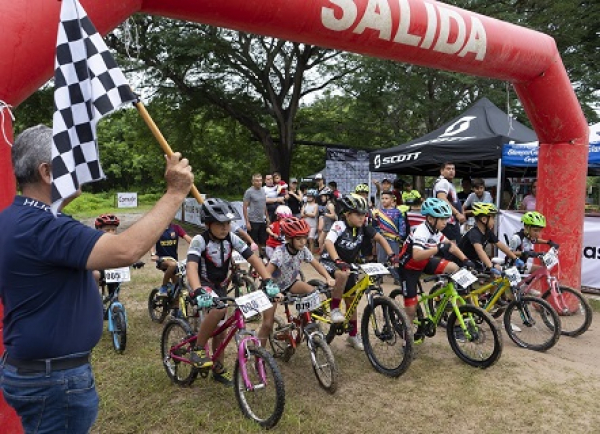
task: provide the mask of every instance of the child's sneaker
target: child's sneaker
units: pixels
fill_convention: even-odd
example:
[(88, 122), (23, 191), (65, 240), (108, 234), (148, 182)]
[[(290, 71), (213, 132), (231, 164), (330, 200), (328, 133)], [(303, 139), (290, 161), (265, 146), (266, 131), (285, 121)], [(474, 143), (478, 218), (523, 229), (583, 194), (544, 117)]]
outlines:
[(345, 321), (345, 317), (339, 308), (338, 308), (331, 310), (330, 318), (332, 322), (332, 323), (337, 324), (343, 323)]
[(159, 297), (168, 297), (169, 293), (170, 288), (171, 290), (171, 285), (169, 282), (169, 284), (161, 286), (157, 295)]
[(204, 349), (195, 348), (190, 354), (190, 360), (194, 366), (199, 369), (211, 367), (213, 364), (212, 360), (206, 356), (206, 353)]
[(346, 340), (348, 345), (359, 351), (364, 351), (364, 346), (362, 342), (362, 339), (360, 335), (355, 335), (357, 336), (348, 336)]
[(217, 373), (213, 370), (212, 376), (213, 380), (219, 382), (227, 387), (232, 387), (233, 385), (233, 380), (232, 375), (226, 370), (221, 371), (223, 372)]

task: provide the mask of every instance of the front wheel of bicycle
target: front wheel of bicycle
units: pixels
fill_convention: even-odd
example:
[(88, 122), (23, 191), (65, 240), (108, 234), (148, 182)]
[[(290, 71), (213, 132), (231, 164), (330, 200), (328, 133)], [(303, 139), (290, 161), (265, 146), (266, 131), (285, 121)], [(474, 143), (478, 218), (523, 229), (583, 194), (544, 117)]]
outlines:
[(311, 354), (311, 361), (315, 374), (320, 385), (328, 392), (332, 394), (337, 390), (337, 368), (333, 354), (330, 347), (322, 338), (323, 337), (317, 335), (310, 338), (310, 342), (307, 342), (309, 350)]
[[(243, 414), (265, 428), (272, 428), (277, 424), (283, 414), (285, 403), (285, 394), (283, 378), (274, 359), (263, 347), (246, 347), (245, 357), (236, 361), (234, 373), (234, 385), (236, 398)], [(247, 378), (249, 384), (248, 386), (243, 378)]]
[(561, 322), (559, 317), (550, 304), (542, 299), (530, 296), (522, 296), (520, 301), (514, 300), (508, 305), (504, 314), (504, 327), (511, 340), (520, 347), (536, 351), (545, 351), (553, 347), (559, 341), (561, 330)]
[(363, 313), (361, 325), (361, 331), (365, 352), (372, 366), (380, 373), (393, 377), (399, 377), (409, 368), (413, 358), (413, 335), (412, 328), (404, 311), (399, 308), (394, 301), (386, 297), (374, 297), (372, 304), (366, 306)]
[(573, 337), (579, 336), (588, 330), (592, 322), (593, 311), (588, 301), (577, 290), (560, 284), (556, 293), (551, 290), (544, 293), (542, 298), (550, 303), (559, 316), (561, 321), (561, 333), (566, 336)]
[(472, 366), (482, 368), (487, 368), (491, 366), (500, 358), (503, 347), (503, 343), (501, 334), (492, 317), (482, 309), (471, 305), (464, 305), (459, 307), (459, 311), (465, 325), (464, 330), (462, 327), (455, 312), (451, 313), (448, 319), (447, 332), (447, 337), (452, 349), (459, 358), (466, 363)]
[(114, 306), (111, 313), (112, 317), (112, 322), (113, 326), (112, 337), (113, 346), (116, 352), (123, 353), (126, 347), (127, 337), (127, 325), (125, 313), (122, 307), (118, 306)]
[(293, 339), (292, 330), (292, 325), (288, 323), (280, 317), (274, 316), (274, 322), (273, 329), (269, 337), (269, 343), (274, 357), (280, 359), (285, 362), (289, 361), (294, 352), (294, 347), (292, 342), (289, 342)]
[(167, 316), (169, 311), (167, 303), (165, 298), (159, 297), (159, 288), (153, 288), (149, 295), (148, 302), (148, 312), (150, 317), (153, 322), (160, 323), (164, 321)]
[[(188, 343), (178, 346), (189, 338), (194, 334), (186, 321), (179, 319), (171, 319), (165, 325), (162, 333), (161, 342), (161, 357), (167, 374), (172, 381), (181, 386), (190, 386), (195, 380), (199, 372), (192, 364), (189, 359), (192, 349), (192, 344)], [(178, 358), (186, 359), (180, 361)]]

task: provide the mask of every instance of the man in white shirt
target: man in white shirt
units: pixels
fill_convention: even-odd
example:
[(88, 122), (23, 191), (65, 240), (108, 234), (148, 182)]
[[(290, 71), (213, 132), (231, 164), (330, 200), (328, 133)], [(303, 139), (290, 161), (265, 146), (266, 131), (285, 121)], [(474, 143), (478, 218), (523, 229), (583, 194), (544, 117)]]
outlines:
[(456, 173), (455, 165), (451, 162), (444, 162), (440, 169), (440, 176), (435, 182), (433, 188), (433, 196), (448, 203), (452, 211), (452, 215), (447, 225), (442, 232), (449, 240), (458, 241), (460, 237), (460, 225), (466, 221), (465, 217), (462, 213), (462, 206), (458, 198), (456, 190), (452, 182)]

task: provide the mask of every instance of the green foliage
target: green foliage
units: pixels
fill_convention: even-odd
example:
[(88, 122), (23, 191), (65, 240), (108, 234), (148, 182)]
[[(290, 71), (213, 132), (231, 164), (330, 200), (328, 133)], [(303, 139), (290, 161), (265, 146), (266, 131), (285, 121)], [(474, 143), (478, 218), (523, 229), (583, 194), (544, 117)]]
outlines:
[[(65, 207), (63, 211), (64, 213), (75, 216), (78, 218), (86, 218), (95, 217), (101, 214), (108, 213), (116, 214), (123, 213), (124, 209), (116, 207), (116, 192), (95, 193), (83, 192), (79, 197)], [(150, 209), (162, 195), (154, 193), (155, 194), (138, 194), (138, 206), (137, 210), (141, 210)]]

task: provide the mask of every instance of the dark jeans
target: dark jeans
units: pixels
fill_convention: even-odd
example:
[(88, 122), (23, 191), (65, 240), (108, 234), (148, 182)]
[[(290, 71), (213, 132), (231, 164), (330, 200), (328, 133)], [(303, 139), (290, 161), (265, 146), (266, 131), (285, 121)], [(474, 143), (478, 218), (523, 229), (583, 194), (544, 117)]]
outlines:
[(5, 400), (13, 408), (19, 416), (25, 433), (82, 434), (89, 432), (97, 417), (99, 400), (95, 387), (94, 378), (90, 363), (74, 368), (47, 373), (18, 374), (15, 367), (0, 362), (0, 386)]

